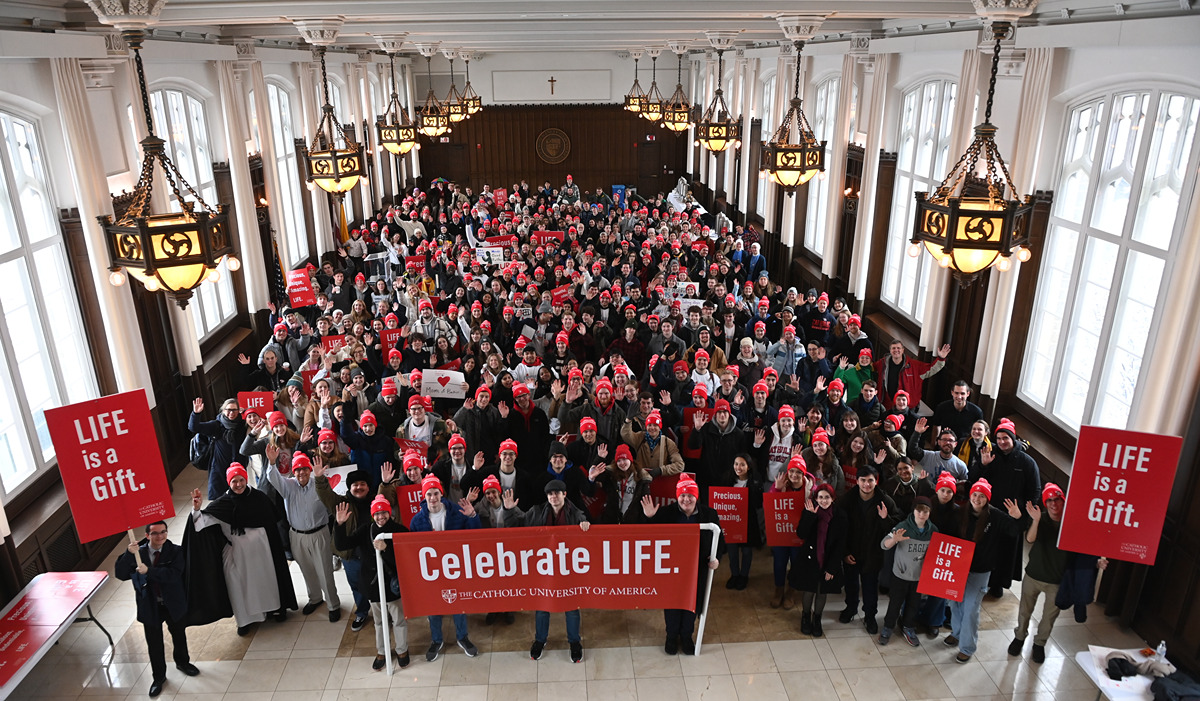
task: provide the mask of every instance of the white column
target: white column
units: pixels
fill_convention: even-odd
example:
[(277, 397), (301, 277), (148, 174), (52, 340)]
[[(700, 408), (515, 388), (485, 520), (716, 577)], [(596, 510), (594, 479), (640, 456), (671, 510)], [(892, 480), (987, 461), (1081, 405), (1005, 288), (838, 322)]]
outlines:
[(853, 294), (860, 300), (865, 299), (868, 271), (871, 264), (871, 242), (876, 214), (874, 204), (877, 195), (880, 152), (883, 147), (886, 116), (887, 93), (890, 87), (890, 68), (893, 61), (893, 54), (882, 54), (874, 57), (874, 72), (872, 77), (869, 107), (865, 116), (866, 124), (863, 130), (866, 135), (862, 184), (859, 196), (859, 208), (856, 222), (855, 243), (849, 285)]
[[(404, 67), (403, 71), (404, 75), (404, 84), (410, 116), (415, 119), (416, 114), (414, 94), (415, 94), (415, 88), (411, 65)], [(421, 170), (419, 152), (419, 144), (410, 151), (411, 163), (411, 178), (417, 178), (421, 177)]]
[[(980, 55), (977, 47), (964, 51), (955, 104), (954, 117), (946, 168), (951, 168), (970, 143), (974, 126), (975, 101), (974, 97), (979, 87)], [(950, 285), (957, 284), (948, 269), (937, 266), (931, 269), (919, 343), (921, 347), (932, 350), (936, 349), (942, 344), (943, 330), (946, 314), (946, 300), (950, 290)], [(928, 255), (923, 251), (920, 255)]]
[[(755, 115), (754, 102), (757, 89), (760, 58), (748, 58), (743, 62), (744, 84), (740, 104), (730, 106), (734, 114), (742, 119), (741, 134), (743, 145), (741, 149), (742, 171), (740, 175), (739, 200), (743, 214), (749, 215), (757, 203), (749, 201), (748, 191), (751, 178), (758, 178), (759, 162), (750, 160), (748, 146), (751, 133), (751, 122)], [(769, 138), (769, 134), (763, 134), (763, 139)]]
[(843, 56), (843, 62), (839, 85), (838, 104), (833, 132), (833, 143), (829, 145), (829, 158), (826, 169), (827, 194), (822, 271), (824, 275), (833, 277), (837, 268), (840, 237), (842, 203), (844, 199), (846, 160), (850, 135), (850, 116), (857, 60), (854, 55), (848, 53)]
[[(1013, 152), (1009, 161), (1014, 183), (1020, 189), (1016, 195), (1032, 194), (1033, 179), (1038, 167), (1043, 126), (1046, 114), (1052, 77), (1055, 50), (1051, 48), (1032, 48), (1026, 50), (1022, 90), (1018, 110)], [(983, 393), (994, 397), (998, 393), (1012, 321), (1012, 314), (1022, 263), (1014, 256), (1009, 259), (1013, 266), (1008, 272), (1002, 272), (994, 267), (988, 273), (991, 277), (984, 313), (974, 381), (980, 384)]]
[[(726, 103), (734, 111), (740, 103), (741, 95), (744, 90), (744, 69), (745, 58), (743, 49), (737, 49), (732, 63), (734, 69), (732, 79), (723, 88), (727, 88)], [(724, 153), (724, 177), (723, 188), (726, 193), (727, 203), (732, 204), (733, 193), (735, 186), (735, 176), (734, 169), (736, 149), (731, 146)], [(735, 111), (729, 116), (736, 117), (739, 113)], [(743, 191), (739, 191), (739, 196)]]
[(217, 68), (224, 129), (239, 239), (239, 250), (249, 309), (253, 311), (266, 308), (270, 298), (265, 264), (259, 234), (256, 205), (245, 148), (248, 136), (245, 131), (247, 122), (238, 93), (245, 91), (237, 61), (217, 61)]
[[(283, 214), (284, 201), (281, 188), (282, 178), (291, 175), (279, 173), (274, 135), (276, 117), (270, 110), (265, 79), (260, 61), (254, 60), (249, 63), (251, 86), (254, 92), (254, 103), (259, 132), (264, 181), (272, 214), (272, 220), (279, 235), (275, 237), (283, 264), (289, 266), (293, 256), (289, 248), (286, 232), (282, 231), (286, 224), (286, 220)], [(292, 144), (283, 144), (283, 148), (291, 148)]]
[[(89, 255), (91, 279), (79, 281), (95, 288), (105, 329), (105, 338), (119, 391), (147, 388), (147, 399), (153, 409), (155, 403), (144, 348), (136, 339), (140, 339), (140, 331), (132, 299), (128, 291), (114, 287), (108, 281), (108, 267), (109, 255), (104, 232), (97, 220), (98, 216), (112, 213), (111, 198), (106, 186), (105, 172), (96, 146), (97, 141), (79, 58), (56, 58), (51, 60), (58, 114), (72, 173), (72, 181)], [(126, 284), (139, 284), (130, 277)]]
[[(699, 87), (700, 83), (699, 77), (700, 73), (698, 60), (689, 59), (688, 63), (689, 75), (689, 94), (693, 95), (693, 105), (699, 105), (702, 111), (707, 104), (704, 100)], [(696, 172), (696, 155), (694, 146), (692, 145), (696, 137), (694, 125), (689, 131), (691, 139), (686, 149), (685, 167), (689, 177)]]

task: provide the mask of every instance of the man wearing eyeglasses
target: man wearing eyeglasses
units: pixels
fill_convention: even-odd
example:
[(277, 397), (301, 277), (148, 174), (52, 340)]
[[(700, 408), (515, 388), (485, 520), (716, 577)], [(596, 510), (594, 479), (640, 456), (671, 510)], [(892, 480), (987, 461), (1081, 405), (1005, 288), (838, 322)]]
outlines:
[(188, 651), (184, 618), (188, 607), (184, 579), (185, 560), (182, 548), (168, 540), (168, 528), (166, 522), (158, 521), (145, 527), (147, 538), (139, 543), (131, 542), (115, 564), (115, 577), (124, 581), (132, 580), (135, 589), (137, 608), (137, 620), (142, 623), (151, 663), (152, 683), (148, 695), (153, 698), (161, 694), (166, 678), (166, 666), (162, 626), (165, 622), (173, 640), (173, 656), (176, 668), (188, 676), (196, 676), (201, 672), (191, 663)]

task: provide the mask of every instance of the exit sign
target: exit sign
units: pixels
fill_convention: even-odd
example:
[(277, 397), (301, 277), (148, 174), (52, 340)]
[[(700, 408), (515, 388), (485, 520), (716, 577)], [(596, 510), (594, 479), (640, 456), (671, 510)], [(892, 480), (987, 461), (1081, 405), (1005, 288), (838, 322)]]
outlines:
[(646, 134), (644, 139), (648, 142), (654, 142), (656, 139), (656, 135), (652, 134)]

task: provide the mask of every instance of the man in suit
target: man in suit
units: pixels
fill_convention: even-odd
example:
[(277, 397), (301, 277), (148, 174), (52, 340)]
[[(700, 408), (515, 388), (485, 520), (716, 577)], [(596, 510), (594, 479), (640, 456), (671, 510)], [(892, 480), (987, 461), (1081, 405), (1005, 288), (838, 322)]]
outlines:
[(119, 557), (115, 565), (115, 575), (119, 580), (132, 580), (135, 590), (137, 606), (137, 619), (143, 626), (152, 668), (152, 684), (148, 695), (155, 698), (161, 693), (166, 679), (166, 665), (162, 624), (165, 622), (173, 640), (173, 656), (177, 669), (189, 676), (199, 675), (199, 669), (189, 661), (184, 618), (188, 607), (184, 579), (185, 557), (182, 548), (167, 539), (168, 529), (166, 522), (158, 521), (145, 526), (147, 538), (139, 543), (130, 542), (126, 552)]

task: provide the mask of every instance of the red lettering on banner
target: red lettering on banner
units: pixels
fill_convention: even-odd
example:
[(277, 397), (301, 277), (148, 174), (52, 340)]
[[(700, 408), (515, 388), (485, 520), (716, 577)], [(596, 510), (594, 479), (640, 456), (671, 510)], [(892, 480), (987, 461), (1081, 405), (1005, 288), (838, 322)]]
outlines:
[(699, 527), (693, 523), (676, 525), (594, 526), (586, 533), (575, 527), (470, 530), (429, 533), (396, 534), (393, 541), (406, 617), (463, 613), (484, 613), (498, 609), (561, 612), (580, 608), (620, 610), (674, 608), (694, 610), (699, 554)]
[(399, 347), (401, 344), (403, 329), (385, 329), (380, 332), (380, 339), (382, 346), (382, 356), (385, 363), (387, 362), (387, 356), (391, 349)]
[(539, 245), (545, 245), (550, 241), (555, 241), (561, 244), (565, 239), (565, 233), (561, 231), (535, 231), (530, 234), (532, 239)]
[(420, 485), (397, 486), (396, 491), (398, 514), (401, 521), (406, 528), (410, 525), (412, 519), (420, 510), (423, 499), (420, 489)]
[(966, 582), (968, 576), (975, 546), (973, 542), (947, 536), (940, 533), (934, 533), (926, 550), (926, 554), (917, 588), (918, 592), (939, 598), (960, 602), (964, 599)]
[(425, 256), (421, 255), (417, 255), (415, 256), (406, 256), (404, 260), (406, 269), (410, 267), (414, 268), (420, 272), (424, 272), (426, 265)]
[(46, 422), (56, 453), (62, 478), (80, 541), (87, 542), (173, 516), (174, 509), (145, 392), (140, 389), (45, 411)]
[(774, 547), (797, 547), (803, 544), (803, 540), (798, 537), (796, 530), (805, 502), (804, 493), (799, 491), (793, 492), (768, 492), (763, 494), (764, 514), (766, 529), (766, 545)]
[(316, 301), (315, 293), (312, 287), (311, 280), (306, 269), (287, 271), (287, 291), (289, 298), (289, 305), (294, 308), (299, 308), (314, 305)]
[(422, 459), (422, 468), (426, 465), (426, 458), (430, 446), (424, 442), (398, 438), (393, 438), (399, 447), (399, 452), (401, 456), (410, 449), (415, 450), (419, 453)]
[(563, 304), (570, 298), (571, 284), (566, 284), (551, 290), (552, 300), (552, 304), (559, 305)]
[(331, 335), (322, 337), (321, 342), (324, 352), (329, 353), (335, 352), (346, 345), (346, 335)]
[(749, 489), (744, 487), (709, 487), (709, 505), (717, 512), (720, 523), (724, 531), (725, 541), (730, 544), (737, 544), (746, 543), (748, 539)]
[(1057, 546), (1063, 550), (1152, 565), (1155, 561), (1171, 490), (1178, 465), (1183, 440), (1179, 437), (1087, 426), (1081, 426)]

